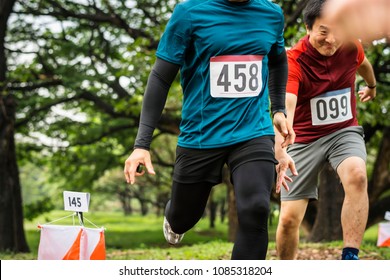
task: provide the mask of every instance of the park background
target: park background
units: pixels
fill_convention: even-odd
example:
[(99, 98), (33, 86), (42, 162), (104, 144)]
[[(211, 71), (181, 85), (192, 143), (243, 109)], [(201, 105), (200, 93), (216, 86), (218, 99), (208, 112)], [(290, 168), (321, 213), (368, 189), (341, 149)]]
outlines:
[[(167, 103), (154, 137), (151, 152), (157, 175), (140, 177), (134, 185), (125, 184), (123, 173), (124, 162), (132, 150), (137, 130), (143, 95), (149, 73), (155, 59), (155, 51), (164, 28), (177, 1), (157, 0), (128, 1), (124, 0), (1, 0), (0, 8), (0, 259), (36, 259), (39, 240), (38, 223), (47, 223), (68, 215), (63, 209), (63, 191), (89, 192), (91, 196), (90, 211), (84, 216), (95, 224), (106, 228), (107, 259), (229, 259), (237, 225), (232, 188), (226, 171), (223, 182), (212, 191), (204, 217), (185, 237), (181, 245), (176, 248), (167, 245), (162, 234), (163, 209), (169, 197), (171, 180), (180, 115), (182, 96), (178, 76), (171, 88)], [(377, 81), (377, 99), (367, 103), (358, 102), (358, 118), (364, 129), (368, 156), (369, 196), (370, 202), (369, 217), (361, 255), (363, 259), (390, 259), (390, 249), (376, 247), (378, 223), (383, 222), (385, 211), (390, 211), (390, 51), (389, 42), (384, 39), (365, 45), (366, 55), (373, 66)], [(302, 239), (300, 259), (337, 259), (342, 249), (340, 215), (343, 191), (337, 176), (325, 165), (319, 180), (321, 200), (310, 204), (301, 231)], [(307, 1), (280, 0), (274, 2), (281, 6), (285, 14), (285, 39), (287, 47), (294, 45), (306, 33), (302, 20), (302, 11)], [(278, 216), (279, 198), (274, 192), (270, 220), (270, 244), (268, 258), (275, 259), (275, 231)], [(357, 76), (356, 88), (364, 87), (364, 82)], [(73, 219), (60, 220), (59, 224), (73, 224)]]

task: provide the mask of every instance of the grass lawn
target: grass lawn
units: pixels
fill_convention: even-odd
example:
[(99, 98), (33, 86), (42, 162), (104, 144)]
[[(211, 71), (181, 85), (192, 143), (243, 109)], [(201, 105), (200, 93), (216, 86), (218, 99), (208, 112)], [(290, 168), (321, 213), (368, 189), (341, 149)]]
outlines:
[[(217, 220), (215, 229), (209, 229), (209, 219), (202, 219), (194, 228), (187, 232), (181, 244), (176, 247), (168, 245), (163, 237), (162, 228), (163, 217), (152, 215), (144, 217), (134, 215), (126, 217), (122, 213), (108, 212), (97, 212), (95, 213), (86, 213), (84, 217), (96, 225), (106, 229), (105, 235), (107, 259), (114, 260), (125, 260), (172, 259), (177, 260), (200, 259), (208, 260), (229, 259), (233, 244), (227, 241), (227, 220), (224, 224)], [(25, 228), (27, 241), (30, 247), (31, 253), (23, 254), (0, 253), (0, 259), (23, 259), (32, 260), (37, 258), (40, 234), (37, 225), (55, 221), (70, 214), (70, 212), (54, 211), (43, 215), (31, 222), (25, 221)], [(377, 225), (365, 231), (362, 254), (374, 254), (376, 259), (390, 259), (390, 248), (380, 248), (376, 247), (377, 233)], [(338, 250), (342, 249), (342, 242), (335, 242), (315, 244), (305, 243), (302, 239), (301, 248), (308, 248), (314, 252), (325, 252), (328, 248)], [(276, 222), (269, 229), (269, 259), (274, 259)], [(78, 224), (77, 217), (74, 221), (71, 217), (52, 223), (58, 225), (67, 225)], [(86, 220), (85, 225), (89, 227), (95, 227)]]

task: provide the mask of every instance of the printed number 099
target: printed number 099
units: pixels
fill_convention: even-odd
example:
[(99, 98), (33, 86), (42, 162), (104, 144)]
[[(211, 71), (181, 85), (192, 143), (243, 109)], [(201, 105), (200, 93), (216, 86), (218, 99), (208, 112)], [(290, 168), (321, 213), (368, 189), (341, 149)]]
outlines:
[(348, 110), (347, 97), (343, 95), (340, 99), (334, 98), (329, 99), (329, 103), (324, 100), (318, 100), (316, 104), (316, 107), (318, 119), (322, 121), (328, 119), (328, 116), (329, 117), (333, 119), (338, 119), (340, 115), (340, 114), (344, 117), (348, 114)]

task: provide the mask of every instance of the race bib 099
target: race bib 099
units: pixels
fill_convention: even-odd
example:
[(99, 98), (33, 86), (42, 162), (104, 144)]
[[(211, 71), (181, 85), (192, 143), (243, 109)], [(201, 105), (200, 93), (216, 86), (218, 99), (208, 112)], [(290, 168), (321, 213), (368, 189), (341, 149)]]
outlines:
[(262, 87), (262, 60), (263, 56), (257, 55), (229, 55), (223, 56), (212, 57), (210, 60), (210, 93), (213, 98), (236, 98), (251, 97), (259, 95)]
[(313, 126), (318, 125), (323, 125), (337, 123), (342, 122), (348, 120), (352, 118), (351, 101), (351, 88), (348, 88), (339, 90), (327, 92), (323, 94), (311, 99), (310, 102), (311, 109), (312, 121)]

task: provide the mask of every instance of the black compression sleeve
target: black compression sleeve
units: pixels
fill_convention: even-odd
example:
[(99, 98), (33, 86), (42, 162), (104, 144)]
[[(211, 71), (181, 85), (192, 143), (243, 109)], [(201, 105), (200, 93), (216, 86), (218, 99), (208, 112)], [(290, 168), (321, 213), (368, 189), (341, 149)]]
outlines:
[(157, 58), (157, 59), (149, 76), (144, 96), (138, 132), (135, 142), (134, 148), (140, 148), (149, 150), (154, 130), (156, 127), (160, 118), (166, 102), (167, 97), (170, 87), (178, 72), (180, 66)]
[(269, 94), (271, 102), (271, 111), (273, 115), (276, 112), (285, 112), (285, 99), (288, 69), (286, 50), (281, 53), (282, 54), (269, 56), (269, 60), (268, 64), (269, 68)]

